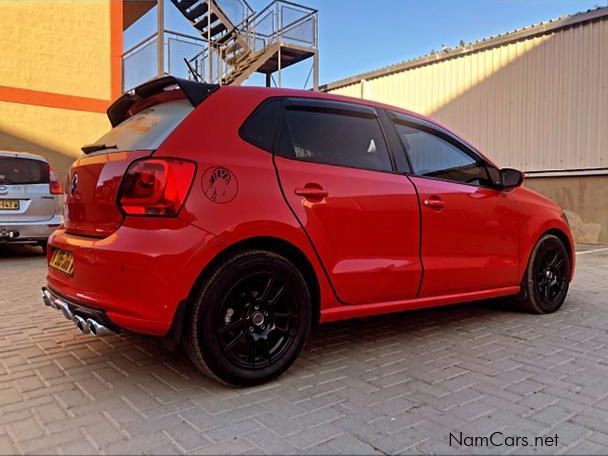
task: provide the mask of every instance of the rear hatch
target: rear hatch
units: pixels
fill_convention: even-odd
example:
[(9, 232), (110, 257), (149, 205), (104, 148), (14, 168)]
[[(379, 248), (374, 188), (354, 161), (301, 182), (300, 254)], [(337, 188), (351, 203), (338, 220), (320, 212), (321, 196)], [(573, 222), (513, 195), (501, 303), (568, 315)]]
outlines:
[(16, 155), (0, 155), (0, 223), (31, 222), (39, 222), (46, 221), (54, 217), (59, 208), (56, 195), (51, 194), (50, 187), (50, 169), (48, 163), (39, 159)]
[(180, 80), (172, 77), (164, 77), (145, 84), (122, 96), (108, 109), (108, 116), (113, 128), (94, 143), (82, 148), (86, 155), (75, 161), (70, 170), (67, 182), (65, 212), (65, 228), (67, 232), (84, 236), (105, 237), (111, 234), (122, 224), (125, 214), (118, 202), (120, 198), (123, 179), (130, 166), (136, 167), (134, 163), (150, 156), (182, 121), (193, 111), (195, 106), (215, 90), (216, 86)]

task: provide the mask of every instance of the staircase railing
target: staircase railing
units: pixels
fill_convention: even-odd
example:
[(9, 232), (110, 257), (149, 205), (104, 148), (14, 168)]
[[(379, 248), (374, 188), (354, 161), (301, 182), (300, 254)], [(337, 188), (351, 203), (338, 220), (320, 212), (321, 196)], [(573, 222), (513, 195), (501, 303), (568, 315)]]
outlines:
[[(122, 91), (127, 91), (148, 80), (158, 76), (158, 34), (154, 33), (125, 51), (122, 56)], [(168, 30), (163, 32), (165, 49), (163, 67), (165, 73), (184, 78), (192, 79), (196, 78), (186, 63), (190, 61), (206, 47), (206, 43), (202, 38)]]
[(214, 2), (224, 13), (236, 28), (238, 28), (250, 18), (254, 15), (254, 11), (246, 0), (214, 0)]
[(317, 47), (317, 10), (290, 2), (286, 0), (276, 0), (265, 8), (253, 16), (249, 22), (250, 26), (245, 31), (253, 38), (256, 49), (264, 48), (278, 41), (286, 42), (307, 47)]
[[(286, 0), (276, 0), (258, 13), (252, 14), (252, 10), (245, 0), (213, 0), (229, 19), (238, 25), (218, 42), (209, 43), (199, 36), (193, 36), (169, 30), (163, 31), (164, 60), (163, 64), (164, 72), (180, 77), (222, 84), (229, 84), (240, 75), (267, 50), (277, 42), (305, 48), (317, 49), (318, 39), (318, 17), (317, 10), (296, 4)], [(127, 91), (143, 82), (158, 76), (158, 34), (154, 33), (124, 52), (122, 56), (123, 66), (123, 91)]]
[[(283, 0), (276, 0), (265, 8), (247, 19), (231, 32), (231, 37), (224, 38), (222, 44), (214, 45), (204, 49), (189, 61), (205, 82), (222, 83), (230, 83), (232, 75), (238, 74), (238, 68), (249, 64), (271, 46), (276, 43), (280, 42), (307, 48), (316, 49), (318, 44), (318, 11), (314, 9)], [(235, 48), (234, 43), (238, 38), (242, 52), (238, 59), (230, 59), (230, 50)]]

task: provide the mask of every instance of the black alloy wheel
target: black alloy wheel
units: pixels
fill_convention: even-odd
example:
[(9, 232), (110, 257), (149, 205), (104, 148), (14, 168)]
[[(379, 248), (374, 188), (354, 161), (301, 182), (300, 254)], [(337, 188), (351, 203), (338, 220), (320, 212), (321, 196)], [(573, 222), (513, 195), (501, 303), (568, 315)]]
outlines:
[(554, 312), (560, 308), (564, 302), (568, 291), (571, 274), (571, 266), (569, 254), (563, 242), (557, 237), (553, 235), (545, 235), (538, 242), (533, 250), (522, 286), (522, 292), (519, 299), (521, 306), (527, 311), (540, 314)]
[(311, 323), (311, 297), (306, 283), (300, 271), (287, 259), (273, 252), (257, 250), (248, 250), (227, 258), (204, 283), (194, 297), (189, 320), (184, 333), (184, 346), (192, 362), (200, 369), (210, 373), (225, 383), (238, 386), (250, 386), (266, 382), (282, 374), (295, 360), (301, 351), (308, 335)]
[(566, 269), (566, 264), (567, 260), (562, 250), (553, 246), (544, 250), (535, 263), (535, 283), (536, 291), (546, 305), (552, 306), (557, 302), (562, 300), (568, 288), (569, 273)]
[(267, 271), (251, 274), (239, 280), (225, 296), (218, 310), (216, 317), (217, 336), (222, 350), (233, 363), (246, 369), (258, 369), (269, 366), (281, 358), (297, 336), (298, 316), (298, 303), (284, 277)]

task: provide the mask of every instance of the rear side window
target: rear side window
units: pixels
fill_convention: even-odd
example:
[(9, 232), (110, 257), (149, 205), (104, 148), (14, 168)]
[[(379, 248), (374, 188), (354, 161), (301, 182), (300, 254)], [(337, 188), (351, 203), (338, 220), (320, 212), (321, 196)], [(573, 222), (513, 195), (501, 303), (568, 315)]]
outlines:
[(240, 135), (244, 140), (257, 147), (267, 151), (272, 152), (276, 131), (281, 112), (281, 103), (280, 99), (271, 99), (261, 104), (246, 121), (240, 129)]
[(396, 124), (397, 131), (408, 154), (414, 173), (421, 176), (430, 177), (474, 185), (491, 186), (491, 182), (485, 164), (447, 141), (431, 133), (402, 124)]
[(32, 184), (49, 184), (49, 164), (38, 160), (23, 158), (11, 157), (0, 157), (0, 185)]
[(328, 111), (320, 109), (303, 109), (296, 106), (288, 106), (285, 112), (284, 124), (277, 154), (288, 158), (325, 164), (380, 171), (392, 171), (391, 162), (380, 125), (376, 117), (352, 112), (344, 112)]
[(169, 135), (194, 109), (191, 103), (184, 98), (155, 105), (138, 113), (122, 122), (97, 140), (94, 144), (105, 144), (109, 148), (102, 151), (105, 153), (118, 151), (141, 150), (156, 150)]

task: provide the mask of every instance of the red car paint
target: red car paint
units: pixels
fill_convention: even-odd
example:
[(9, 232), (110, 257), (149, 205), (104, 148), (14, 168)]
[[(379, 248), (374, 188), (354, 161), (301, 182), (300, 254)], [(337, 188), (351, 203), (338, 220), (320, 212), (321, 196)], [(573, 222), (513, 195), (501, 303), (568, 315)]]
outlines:
[[(86, 156), (73, 163), (69, 179), (79, 178), (75, 193), (67, 191), (65, 227), (56, 231), (49, 240), (48, 260), (57, 248), (72, 252), (75, 260), (73, 276), (49, 267), (48, 286), (58, 294), (80, 304), (105, 311), (109, 320), (121, 329), (161, 336), (168, 333), (180, 302), (187, 300), (199, 277), (218, 255), (243, 243), (250, 245), (270, 239), (289, 245), (311, 264), (319, 296), (320, 322), (324, 322), (517, 294), (533, 247), (542, 234), (554, 230), (566, 240), (572, 254), (573, 239), (557, 205), (525, 188), (501, 191), (399, 173), (380, 172), (298, 161), (276, 156), (241, 139), (239, 130), (248, 117), (263, 101), (271, 97), (291, 97), (339, 101), (395, 111), (439, 125), (414, 113), (372, 102), (313, 92), (245, 87), (222, 87), (194, 109), (154, 151), (112, 152)], [(118, 200), (123, 177), (134, 161), (150, 157), (192, 161), (197, 169), (183, 206), (176, 217), (124, 215)], [(131, 113), (165, 101), (162, 96), (140, 103)], [(175, 94), (165, 99), (184, 98)]]

